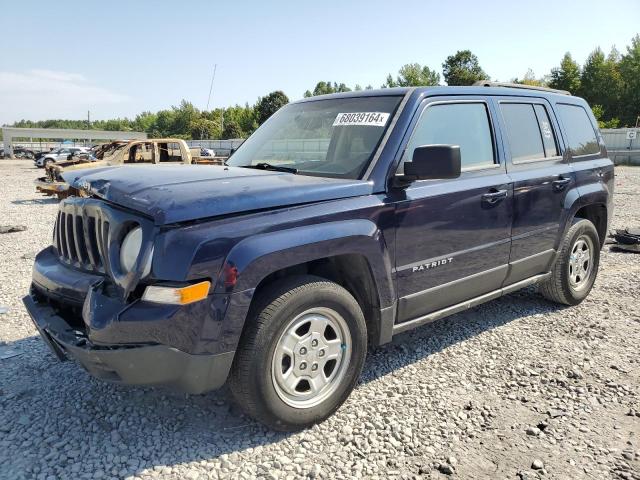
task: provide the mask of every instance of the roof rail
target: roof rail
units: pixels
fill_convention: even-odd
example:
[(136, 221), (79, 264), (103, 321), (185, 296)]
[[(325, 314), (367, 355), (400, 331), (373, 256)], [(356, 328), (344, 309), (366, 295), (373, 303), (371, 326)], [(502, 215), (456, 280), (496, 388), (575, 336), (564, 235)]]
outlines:
[(569, 91), (550, 88), (546, 87), (521, 84), (505, 82), (495, 82), (483, 80), (479, 80), (474, 83), (473, 86), (496, 87), (502, 87), (535, 90), (571, 96), (571, 94)]

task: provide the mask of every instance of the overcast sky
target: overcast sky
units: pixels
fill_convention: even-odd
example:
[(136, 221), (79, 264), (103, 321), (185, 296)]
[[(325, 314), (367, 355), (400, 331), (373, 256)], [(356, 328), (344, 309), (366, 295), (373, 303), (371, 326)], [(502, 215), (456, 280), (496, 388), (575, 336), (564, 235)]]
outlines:
[(173, 2), (145, 1), (4, 1), (0, 13), (3, 49), (0, 58), (0, 125), (22, 119), (85, 118), (89, 109), (93, 119), (130, 116), (145, 110), (155, 111), (178, 104), (183, 97), (202, 109), (206, 106), (213, 65), (218, 64), (211, 107), (255, 102), (257, 97), (279, 88), (294, 100), (323, 80), (380, 87), (389, 72), (395, 74), (404, 63), (417, 62), (438, 70), (447, 56), (460, 49), (472, 49), (484, 70), (494, 79), (505, 81), (524, 75), (529, 67), (540, 77), (558, 64), (565, 51), (570, 51), (581, 64), (596, 45), (608, 52), (614, 44), (623, 53), (633, 36), (640, 31), (640, 4), (639, 0), (542, 2), (494, 1), (369, 1), (354, 2), (326, 0), (321, 2), (279, 1), (232, 2), (194, 1)]

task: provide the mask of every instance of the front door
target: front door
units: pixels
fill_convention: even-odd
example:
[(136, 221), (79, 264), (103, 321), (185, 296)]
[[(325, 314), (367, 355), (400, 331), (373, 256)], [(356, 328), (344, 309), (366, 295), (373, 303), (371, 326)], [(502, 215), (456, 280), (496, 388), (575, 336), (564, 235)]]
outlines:
[(510, 269), (504, 285), (509, 285), (549, 270), (555, 255), (556, 244), (560, 234), (561, 218), (563, 214), (566, 194), (576, 185), (571, 165), (562, 155), (559, 147), (557, 122), (548, 103), (543, 99), (515, 97), (501, 99), (496, 102), (507, 159), (507, 171), (514, 185), (514, 212)]
[(399, 296), (397, 322), (407, 321), (501, 288), (507, 273), (510, 248), (510, 236), (512, 216), (512, 189), (502, 158), (499, 138), (493, 124), (495, 112), (491, 102), (482, 97), (449, 97), (426, 99), (403, 153), (402, 162), (410, 161), (415, 147), (432, 144), (460, 145), (462, 173), (458, 179), (416, 181), (404, 190), (397, 191), (396, 268), (397, 291)]

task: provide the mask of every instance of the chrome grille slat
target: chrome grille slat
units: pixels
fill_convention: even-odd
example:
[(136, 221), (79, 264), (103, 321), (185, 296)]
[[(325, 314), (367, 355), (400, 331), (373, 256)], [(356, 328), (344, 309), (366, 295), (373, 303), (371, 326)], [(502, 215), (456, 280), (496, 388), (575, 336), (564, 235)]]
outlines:
[(59, 228), (60, 237), (61, 251), (62, 257), (68, 260), (69, 256), (68, 248), (67, 244), (66, 227), (66, 215), (63, 211), (61, 214)]
[(102, 256), (106, 268), (108, 264), (109, 258), (108, 260), (109, 244), (109, 221), (102, 221), (102, 235), (101, 239), (102, 243), (103, 257)]
[(68, 254), (70, 262), (74, 262), (78, 259), (75, 251), (75, 244), (73, 238), (73, 214), (66, 214), (65, 229), (66, 241)]
[(95, 219), (92, 217), (87, 217), (83, 224), (83, 236), (89, 263), (92, 266), (98, 270), (101, 266), (100, 257), (96, 249), (95, 242), (95, 238), (93, 234), (95, 231)]
[(59, 227), (60, 225), (61, 212), (58, 212), (56, 222), (54, 228), (54, 245), (58, 253), (58, 255), (61, 255), (60, 229)]
[(78, 262), (81, 264), (84, 264), (88, 263), (86, 252), (86, 247), (84, 244), (84, 237), (83, 220), (82, 215), (75, 215), (73, 223), (74, 231), (74, 244)]
[(102, 226), (103, 220), (99, 218), (95, 223), (95, 237), (97, 246), (99, 253), (100, 258), (104, 261), (105, 257), (105, 255), (103, 249), (102, 238), (101, 234), (102, 230)]
[(104, 221), (99, 211), (92, 209), (84, 209), (75, 205), (68, 205), (62, 204), (59, 211), (54, 234), (54, 243), (61, 261), (82, 269), (96, 272), (105, 273), (105, 266), (108, 241), (108, 222)]

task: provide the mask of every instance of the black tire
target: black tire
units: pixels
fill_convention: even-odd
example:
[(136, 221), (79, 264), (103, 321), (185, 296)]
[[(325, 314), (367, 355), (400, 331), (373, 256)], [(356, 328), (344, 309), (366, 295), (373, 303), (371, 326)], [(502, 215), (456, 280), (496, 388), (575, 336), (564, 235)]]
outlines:
[[(367, 332), (365, 320), (360, 306), (349, 292), (337, 284), (319, 277), (307, 275), (292, 277), (279, 282), (261, 292), (253, 305), (234, 360), (229, 380), (229, 386), (236, 403), (245, 413), (273, 429), (283, 431), (295, 431), (322, 421), (332, 415), (348, 397), (358, 381), (366, 356), (367, 344)], [(349, 330), (351, 349), (341, 345), (342, 351), (347, 353), (340, 362), (349, 357), (348, 361), (341, 370), (340, 380), (333, 383), (331, 393), (318, 404), (305, 408), (292, 406), (286, 403), (279, 393), (272, 366), (277, 346), (285, 334), (291, 327), (291, 322), (305, 312), (317, 308), (329, 309), (341, 316)], [(291, 370), (300, 365), (291, 359)]]
[[(545, 298), (555, 302), (567, 305), (576, 305), (582, 302), (589, 294), (595, 281), (599, 265), (600, 253), (600, 242), (598, 233), (593, 223), (585, 219), (576, 218), (563, 239), (549, 279), (540, 284), (540, 291)], [(572, 274), (570, 270), (570, 263), (576, 247), (581, 240), (584, 240), (589, 248), (589, 257), (590, 267), (588, 272), (577, 284), (571, 281)]]

